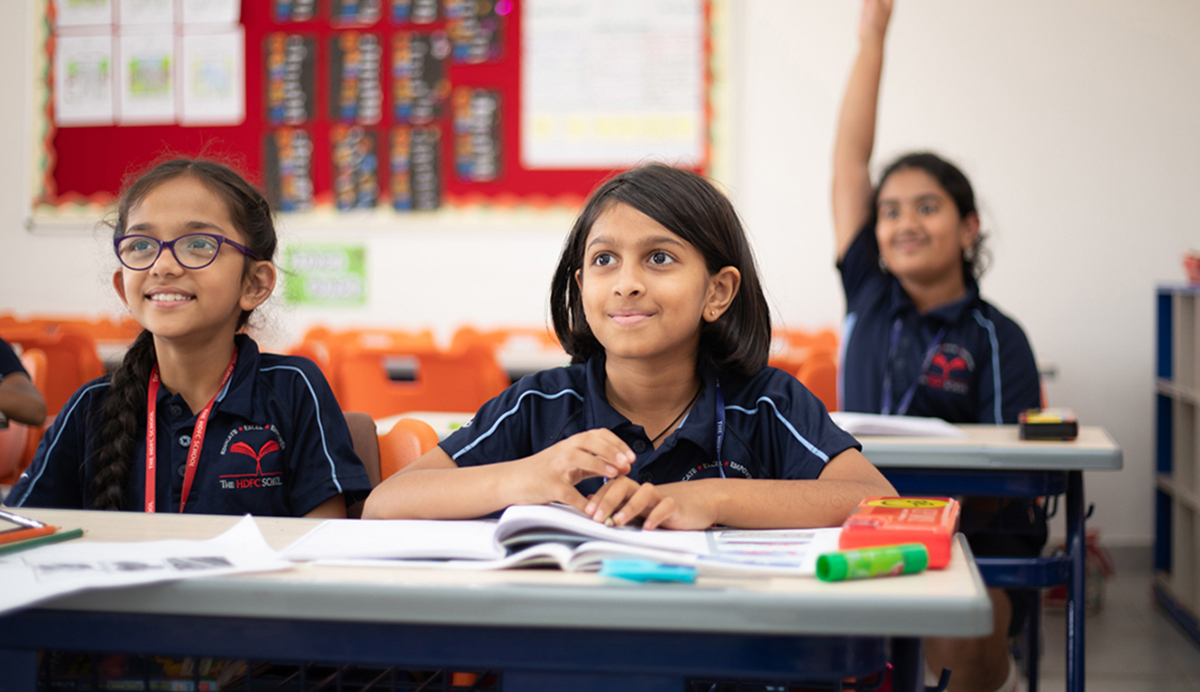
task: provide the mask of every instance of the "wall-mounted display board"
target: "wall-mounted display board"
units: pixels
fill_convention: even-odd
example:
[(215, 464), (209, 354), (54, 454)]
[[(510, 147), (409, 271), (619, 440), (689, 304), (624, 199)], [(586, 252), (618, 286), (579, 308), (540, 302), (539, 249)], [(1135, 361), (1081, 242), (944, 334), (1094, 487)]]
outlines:
[(45, 0), (36, 80), (39, 90), (34, 168), (34, 220), (69, 217), (72, 209), (110, 204), (126, 176), (167, 155), (205, 156), (233, 162), (265, 188), (279, 211), (300, 213), (370, 209), (391, 214), (470, 207), (575, 206), (612, 171), (656, 159), (712, 174), (717, 129), (725, 0), (142, 0)]

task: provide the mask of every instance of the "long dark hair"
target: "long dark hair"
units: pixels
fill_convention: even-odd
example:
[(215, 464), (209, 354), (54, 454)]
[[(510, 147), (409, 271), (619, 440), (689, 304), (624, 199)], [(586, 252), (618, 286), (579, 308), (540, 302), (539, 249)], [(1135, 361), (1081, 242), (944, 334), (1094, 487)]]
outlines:
[(753, 254), (740, 221), (730, 201), (701, 175), (657, 163), (635, 168), (612, 177), (593, 192), (566, 238), (551, 285), (551, 316), (557, 336), (575, 364), (605, 352), (585, 319), (580, 291), (574, 277), (583, 264), (588, 234), (598, 218), (615, 204), (625, 204), (641, 212), (692, 245), (703, 255), (710, 275), (729, 265), (741, 272), (740, 287), (728, 310), (714, 322), (702, 322), (698, 360), (720, 370), (752, 376), (767, 364), (771, 334), (770, 313), (760, 282)]
[[(971, 213), (978, 213), (973, 187), (967, 177), (956, 165), (934, 153), (926, 152), (916, 152), (901, 156), (885, 168), (874, 191), (874, 197), (869, 224), (873, 232), (878, 222), (878, 196), (884, 184), (892, 174), (905, 170), (920, 170), (931, 176), (954, 202), (960, 217), (964, 219)], [(986, 269), (990, 258), (985, 245), (986, 236), (981, 232), (974, 246), (962, 253), (964, 279), (978, 280)]]
[[(156, 362), (153, 334), (144, 329), (130, 347), (121, 364), (112, 374), (108, 395), (100, 410), (101, 442), (97, 455), (96, 472), (91, 485), (94, 509), (125, 510), (125, 491), (137, 442), (137, 434), (145, 417), (149, 375)], [(115, 220), (110, 222), (114, 239), (125, 235), (130, 212), (152, 191), (162, 183), (182, 177), (190, 177), (198, 181), (223, 200), (234, 225), (243, 236), (248, 247), (264, 260), (272, 260), (276, 249), (277, 238), (270, 206), (261, 193), (229, 167), (211, 161), (188, 159), (174, 159), (157, 164), (125, 185), (118, 202)], [(243, 310), (237, 324), (239, 329), (245, 325), (252, 313)], [(251, 270), (255, 260), (245, 256), (245, 274)]]

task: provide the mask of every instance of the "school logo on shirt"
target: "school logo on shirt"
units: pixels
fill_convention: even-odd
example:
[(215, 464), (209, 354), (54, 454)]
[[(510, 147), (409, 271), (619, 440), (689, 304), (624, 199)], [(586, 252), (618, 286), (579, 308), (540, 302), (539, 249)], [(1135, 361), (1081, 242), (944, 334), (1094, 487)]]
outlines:
[(725, 473), (725, 477), (740, 477), (748, 479), (753, 479), (754, 475), (742, 464), (732, 461), (727, 461), (719, 462), (713, 461), (691, 466), (680, 480), (684, 482), (688, 481), (705, 471), (710, 471), (704, 477), (720, 477), (720, 472), (718, 469), (718, 462), (723, 468)]
[(264, 426), (247, 425), (236, 428), (228, 435), (221, 449), (222, 469), (228, 472), (218, 476), (222, 490), (242, 490), (283, 486), (282, 470), (277, 462), (285, 446), (282, 436), (274, 425), (269, 424)]
[(970, 377), (975, 368), (975, 360), (971, 353), (960, 346), (950, 343), (941, 343), (931, 359), (928, 366), (921, 376), (921, 381), (925, 386), (957, 394), (968, 394), (970, 387)]

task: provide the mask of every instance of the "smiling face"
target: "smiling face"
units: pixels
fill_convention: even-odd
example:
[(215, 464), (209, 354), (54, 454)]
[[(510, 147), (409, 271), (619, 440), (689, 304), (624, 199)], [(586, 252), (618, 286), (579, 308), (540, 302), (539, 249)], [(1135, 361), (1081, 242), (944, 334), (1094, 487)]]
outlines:
[[(200, 269), (188, 269), (180, 264), (166, 247), (148, 270), (136, 271), (123, 267), (114, 274), (114, 287), (137, 321), (158, 338), (183, 341), (199, 339), (206, 340), (227, 333), (231, 339), (242, 312), (252, 310), (265, 300), (273, 286), (273, 275), (264, 293), (261, 282), (249, 280), (243, 253), (223, 243), (212, 263)], [(196, 178), (186, 175), (166, 180), (149, 191), (128, 213), (125, 235), (146, 235), (166, 242), (190, 233), (206, 233), (222, 236), (245, 245), (248, 241), (234, 226), (225, 202)], [(271, 266), (269, 261), (254, 264)]]
[(729, 266), (710, 276), (703, 256), (696, 248), (646, 215), (627, 205), (617, 203), (601, 214), (588, 234), (581, 268), (576, 274), (585, 316), (590, 328), (610, 359), (696, 359), (702, 320), (714, 321), (726, 310), (737, 290), (738, 272)]
[(878, 217), (876, 231), (881, 257), (888, 270), (902, 281), (929, 283), (962, 280), (962, 253), (976, 244), (979, 234), (979, 222), (977, 214), (971, 213), (964, 218), (960, 215), (954, 201), (945, 190), (929, 173), (917, 168), (903, 168), (887, 177), (880, 189), (877, 201)]

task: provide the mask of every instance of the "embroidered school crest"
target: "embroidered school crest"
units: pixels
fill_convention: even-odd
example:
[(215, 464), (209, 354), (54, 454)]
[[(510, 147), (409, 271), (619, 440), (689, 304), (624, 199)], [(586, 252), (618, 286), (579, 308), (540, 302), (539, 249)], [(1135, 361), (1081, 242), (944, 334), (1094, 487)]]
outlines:
[(285, 444), (278, 430), (273, 424), (263, 425), (246, 425), (236, 428), (229, 433), (221, 449), (223, 473), (219, 477), (221, 490), (242, 490), (254, 488), (267, 488), (281, 486), (283, 482), (281, 460)]
[(969, 392), (971, 375), (975, 368), (975, 360), (971, 353), (960, 346), (950, 343), (941, 343), (932, 357), (926, 369), (921, 376), (921, 383), (929, 387), (957, 394), (965, 394)]

